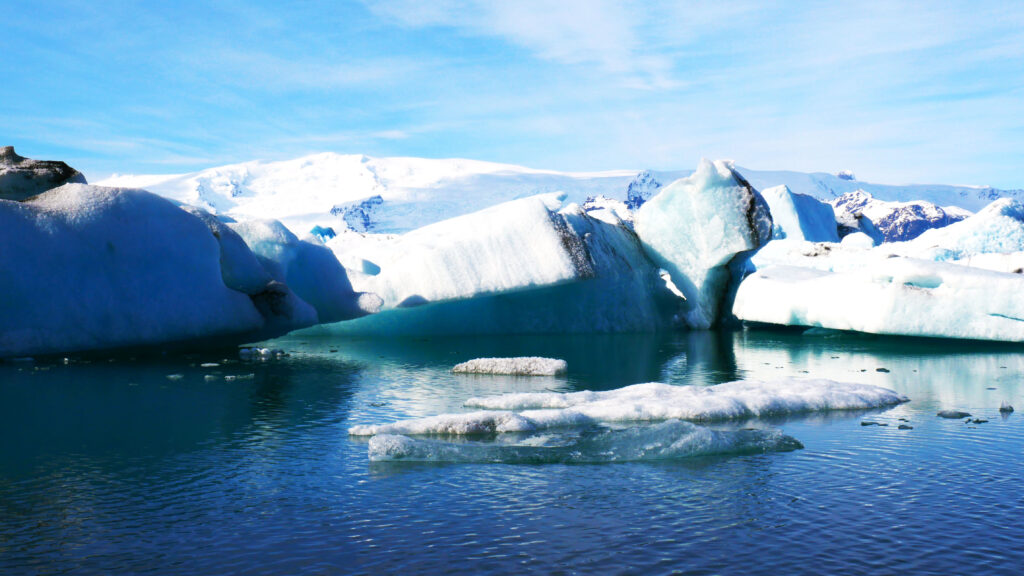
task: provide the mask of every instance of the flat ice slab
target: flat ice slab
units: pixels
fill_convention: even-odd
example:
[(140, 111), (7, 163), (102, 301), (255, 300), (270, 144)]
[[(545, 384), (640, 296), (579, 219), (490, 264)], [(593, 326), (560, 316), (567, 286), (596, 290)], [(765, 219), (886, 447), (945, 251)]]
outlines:
[(708, 421), (778, 416), (815, 411), (880, 408), (908, 401), (907, 397), (889, 389), (873, 385), (845, 383), (822, 379), (787, 379), (770, 382), (743, 380), (711, 386), (676, 386), (660, 383), (638, 384), (611, 391), (563, 393), (522, 393), (469, 399), (465, 406), (484, 409), (475, 412), (446, 414), (397, 422), (392, 424), (356, 426), (349, 429), (350, 435), (405, 434), (437, 434), (460, 435), (529, 432), (552, 428), (585, 426), (597, 423), (679, 420)]
[(567, 370), (567, 364), (565, 360), (540, 357), (513, 357), (509, 358), (480, 358), (461, 363), (452, 368), (452, 372), (458, 373), (481, 374), (533, 376), (551, 376), (564, 374)]
[(514, 445), (495, 443), (448, 442), (386, 434), (375, 436), (369, 442), (369, 457), (371, 461), (482, 462), (493, 462), (521, 464), (568, 463), (594, 463), (663, 460), (714, 455), (758, 454), (767, 452), (790, 451), (803, 448), (799, 441), (777, 430), (713, 430), (676, 419), (649, 426), (640, 426), (621, 429), (603, 429), (584, 433), (568, 442), (541, 440), (538, 444)]

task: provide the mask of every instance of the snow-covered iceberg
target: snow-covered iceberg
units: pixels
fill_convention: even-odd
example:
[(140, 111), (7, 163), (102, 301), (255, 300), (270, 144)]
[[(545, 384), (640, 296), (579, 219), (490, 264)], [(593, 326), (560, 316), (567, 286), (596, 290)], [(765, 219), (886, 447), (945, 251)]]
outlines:
[(512, 357), (510, 358), (477, 358), (455, 365), (452, 370), (455, 373), (505, 375), (540, 376), (551, 376), (563, 374), (567, 371), (567, 364), (565, 360), (540, 357)]
[(708, 328), (717, 322), (722, 304), (729, 292), (728, 285), (733, 275), (729, 268), (730, 263), (771, 240), (773, 223), (769, 209), (763, 198), (735, 171), (730, 162), (702, 160), (696, 172), (665, 187), (636, 211), (634, 219), (635, 230), (650, 258), (669, 273), (671, 280), (687, 299), (686, 325), (697, 328)]
[[(156, 195), (139, 190), (106, 188), (70, 183), (24, 202), (0, 201), (0, 242), (5, 247), (0, 269), (0, 357), (180, 342), (199, 339), (238, 339), (264, 334), (268, 323), (248, 293), (226, 286), (221, 245), (203, 221)], [(238, 270), (236, 286), (251, 281), (242, 270)]]
[(816, 411), (880, 408), (908, 401), (906, 397), (888, 389), (872, 385), (845, 383), (820, 379), (789, 379), (771, 382), (739, 381), (710, 386), (676, 386), (659, 383), (638, 384), (611, 391), (562, 393), (517, 393), (467, 400), (466, 407), (484, 409), (473, 412), (446, 414), (402, 421), (390, 424), (353, 426), (349, 430), (349, 435), (408, 434), (418, 435), (431, 434), (463, 435), (537, 431), (552, 428), (575, 427), (604, 423), (671, 420), (708, 421), (773, 417)]
[(370, 439), (368, 449), (370, 461), (465, 462), (523, 464), (570, 463), (604, 463), (677, 459), (704, 456), (755, 454), (796, 450), (804, 447), (796, 439), (776, 430), (714, 430), (678, 420), (672, 420), (652, 425), (618, 429), (601, 428), (585, 432), (566, 441), (543, 439), (539, 441), (510, 444), (497, 442), (449, 442), (396, 435), (377, 435)]

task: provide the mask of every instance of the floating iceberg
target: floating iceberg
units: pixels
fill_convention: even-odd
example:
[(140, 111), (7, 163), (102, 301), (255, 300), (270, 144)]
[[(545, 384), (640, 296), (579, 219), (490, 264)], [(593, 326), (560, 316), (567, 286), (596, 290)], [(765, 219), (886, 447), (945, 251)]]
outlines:
[(970, 268), (954, 264), (897, 257), (874, 260), (861, 268), (838, 272), (802, 267), (778, 266), (761, 269), (746, 278), (739, 287), (732, 312), (742, 320), (773, 324), (817, 327), (882, 334), (1013, 341), (1024, 342), (1024, 276)]
[(635, 234), (626, 227), (591, 218), (575, 204), (560, 210), (561, 201), (558, 195), (540, 195), (502, 204), (482, 211), (427, 226), (404, 235), (375, 241), (363, 241), (350, 250), (340, 236), (329, 244), (341, 261), (349, 264), (354, 288), (381, 296), (384, 310), (378, 315), (329, 327), (333, 331), (379, 334), (569, 332), (596, 331), (652, 331), (669, 326), (680, 300), (669, 292), (654, 265), (647, 258)]
[(204, 222), (164, 199), (140, 190), (104, 188), (71, 183), (21, 203), (0, 200), (0, 240), (5, 250), (0, 265), (0, 357), (179, 342), (204, 338), (241, 338), (261, 332), (267, 324), (248, 294), (226, 287), (221, 264), (221, 247)]
[(671, 420), (659, 424), (621, 429), (600, 429), (589, 431), (570, 441), (547, 445), (521, 445), (497, 443), (451, 443), (428, 439), (418, 439), (397, 435), (377, 435), (370, 439), (368, 450), (370, 461), (475, 462), (495, 462), (515, 464), (574, 463), (603, 463), (676, 459), (702, 456), (754, 454), (797, 450), (803, 447), (799, 441), (776, 430), (714, 430), (677, 420)]
[(928, 230), (912, 241), (887, 243), (874, 248), (847, 243), (771, 242), (751, 259), (758, 272), (744, 279), (734, 300), (733, 313), (742, 320), (774, 324), (806, 326), (884, 334), (1013, 341), (1024, 340), (1024, 301), (1018, 296), (1024, 288), (1024, 277), (1018, 272), (1024, 264), (1024, 205), (1012, 199), (1000, 199), (966, 219), (942, 228)]
[(355, 291), (344, 268), (330, 250), (316, 241), (301, 241), (277, 220), (257, 220), (227, 224), (231, 229), (242, 237), (246, 244), (273, 279), (286, 285), (300, 298), (315, 310), (317, 323), (336, 322), (360, 317), (378, 311), (382, 303), (376, 295)]
[(611, 391), (563, 393), (518, 393), (468, 400), (465, 406), (485, 409), (473, 412), (448, 414), (402, 421), (391, 424), (354, 426), (348, 430), (351, 435), (402, 434), (432, 434), (463, 435), (537, 431), (551, 428), (578, 427), (598, 423), (672, 420), (707, 421), (782, 416), (813, 411), (880, 408), (908, 401), (906, 397), (888, 389), (872, 385), (844, 383), (820, 379), (789, 379), (771, 382), (739, 381), (711, 386), (676, 386), (658, 383), (639, 384)]
[(730, 162), (702, 160), (696, 172), (665, 187), (635, 212), (634, 226), (648, 256), (660, 267), (668, 272), (673, 283), (686, 296), (688, 309), (685, 316), (685, 324), (696, 328), (708, 328), (716, 322), (732, 276), (729, 266), (735, 259), (762, 246), (771, 239), (772, 219), (766, 202), (733, 168)]
[(567, 364), (565, 360), (540, 357), (513, 357), (511, 358), (480, 358), (461, 363), (453, 367), (452, 372), (457, 373), (534, 376), (551, 376), (564, 374), (567, 370)]
[(839, 242), (836, 218), (832, 206), (807, 195), (794, 193), (784, 185), (765, 189), (760, 192), (769, 206), (773, 223), (772, 239), (780, 239), (784, 238), (817, 242)]

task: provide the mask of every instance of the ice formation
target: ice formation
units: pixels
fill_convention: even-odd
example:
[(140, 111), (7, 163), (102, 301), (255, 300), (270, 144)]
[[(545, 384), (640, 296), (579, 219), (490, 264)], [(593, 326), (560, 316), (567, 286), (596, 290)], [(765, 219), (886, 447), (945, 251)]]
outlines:
[(517, 432), (532, 432), (552, 428), (585, 426), (597, 423), (671, 420), (706, 421), (782, 416), (813, 411), (880, 408), (908, 401), (906, 397), (888, 389), (872, 385), (844, 383), (820, 379), (790, 379), (771, 382), (739, 381), (711, 386), (675, 386), (658, 383), (639, 384), (611, 391), (564, 393), (519, 393), (467, 400), (466, 406), (484, 410), (400, 421), (392, 424), (355, 426), (349, 429), (350, 435), (403, 434), (437, 434), (460, 435)]
[(1018, 271), (1024, 263), (1024, 205), (1011, 199), (1001, 199), (966, 219), (942, 228), (928, 230), (912, 241), (887, 243), (872, 249), (866, 241), (859, 246), (845, 240), (842, 244), (781, 241), (770, 243), (751, 259), (759, 272), (746, 278), (739, 288), (732, 312), (742, 320), (775, 324), (808, 326), (886, 334), (994, 340), (1021, 341), (1024, 336), (1024, 302), (1018, 296), (1024, 285), (1024, 277)]
[[(349, 267), (355, 289), (376, 294), (383, 299), (383, 311), (375, 316), (331, 326), (330, 330), (363, 333), (478, 333), (612, 331), (650, 331), (668, 326), (680, 299), (668, 292), (655, 267), (647, 258), (637, 238), (628, 228), (589, 217), (575, 204), (559, 210), (561, 199), (555, 195), (542, 195), (517, 200), (424, 227), (404, 235), (375, 242), (364, 242), (351, 249), (340, 236), (329, 244)], [(373, 274), (366, 274), (367, 263), (372, 263)]]
[(898, 257), (875, 259), (863, 267), (836, 272), (805, 267), (778, 266), (761, 269), (741, 282), (732, 312), (742, 320), (774, 324), (806, 326), (884, 334), (1010, 341), (1024, 342), (1024, 276), (976, 269), (954, 264)]
[(509, 358), (479, 358), (458, 364), (451, 370), (456, 373), (509, 375), (538, 376), (551, 376), (564, 374), (567, 370), (567, 364), (565, 360), (540, 357), (513, 357)]
[(685, 317), (685, 324), (697, 328), (708, 328), (716, 322), (732, 275), (728, 267), (734, 259), (760, 247), (771, 239), (772, 219), (765, 200), (727, 162), (702, 160), (696, 172), (667, 186), (635, 212), (634, 226), (648, 256), (660, 267), (668, 272), (674, 285), (686, 296), (688, 308)]
[(600, 429), (585, 433), (567, 442), (505, 444), (501, 443), (454, 443), (396, 435), (377, 435), (370, 439), (368, 450), (370, 461), (477, 462), (495, 462), (515, 464), (574, 463), (602, 463), (676, 459), (702, 456), (752, 454), (795, 450), (803, 447), (797, 440), (776, 430), (713, 430), (676, 419), (649, 426), (641, 426), (622, 429)]
[(254, 220), (243, 222), (228, 223), (228, 227), (239, 235), (272, 278), (286, 286), (315, 310), (317, 323), (336, 322), (360, 317), (378, 310), (381, 304), (380, 299), (372, 294), (356, 292), (352, 287), (345, 270), (329, 249), (318, 243), (300, 240), (277, 220)]
[(773, 223), (772, 239), (793, 239), (817, 242), (838, 242), (837, 222), (832, 206), (807, 195), (793, 193), (784, 185), (761, 190), (761, 194), (769, 206)]
[(21, 203), (0, 200), (0, 240), (5, 250), (0, 262), (0, 357), (177, 342), (205, 338), (252, 336), (265, 328), (265, 322), (249, 295), (226, 286), (221, 264), (222, 251), (217, 240), (203, 222), (164, 199), (140, 190), (114, 189), (71, 183)]

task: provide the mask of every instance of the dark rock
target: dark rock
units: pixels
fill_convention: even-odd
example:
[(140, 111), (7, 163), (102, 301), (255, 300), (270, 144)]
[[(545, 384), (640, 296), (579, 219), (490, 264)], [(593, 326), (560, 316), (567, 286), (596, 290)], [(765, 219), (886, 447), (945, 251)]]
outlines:
[(880, 368), (876, 368), (876, 372), (883, 373), (890, 373), (890, 370), (886, 368), (882, 367)]
[(977, 424), (986, 423), (989, 421), (986, 419), (982, 419), (978, 418), (980, 419), (975, 419), (974, 418), (973, 423)]
[(899, 430), (909, 430), (913, 429), (913, 427), (909, 425), (905, 424), (900, 424), (898, 427)]
[[(840, 229), (840, 236), (857, 231), (861, 231), (878, 240), (889, 242), (911, 240), (929, 229), (943, 227), (963, 219), (963, 215), (946, 213), (941, 206), (925, 201), (901, 202), (888, 202), (876, 200), (868, 193), (861, 189), (838, 197), (831, 202), (834, 208)], [(875, 214), (875, 220), (869, 220), (862, 213), (870, 208)]]
[(373, 231), (376, 224), (373, 220), (373, 217), (378, 208), (384, 203), (383, 197), (379, 195), (375, 195), (360, 201), (356, 201), (335, 205), (330, 211), (331, 215), (341, 218), (345, 223), (349, 229), (363, 233)]
[(1008, 414), (1014, 412), (1014, 407), (1005, 401), (1003, 401), (999, 409), (999, 413)]
[(862, 421), (860, 426), (888, 426), (888, 424), (886, 423), (882, 423), (870, 421)]
[(965, 412), (953, 410), (944, 410), (937, 413), (937, 416), (944, 418), (951, 419), (957, 419), (968, 418), (972, 414)]
[(0, 199), (21, 201), (67, 183), (86, 183), (85, 176), (62, 161), (44, 161), (25, 158), (18, 155), (12, 146), (0, 147)]
[(632, 210), (636, 209), (656, 194), (662, 185), (657, 181), (649, 170), (644, 170), (635, 177), (628, 186), (626, 197), (626, 205)]

